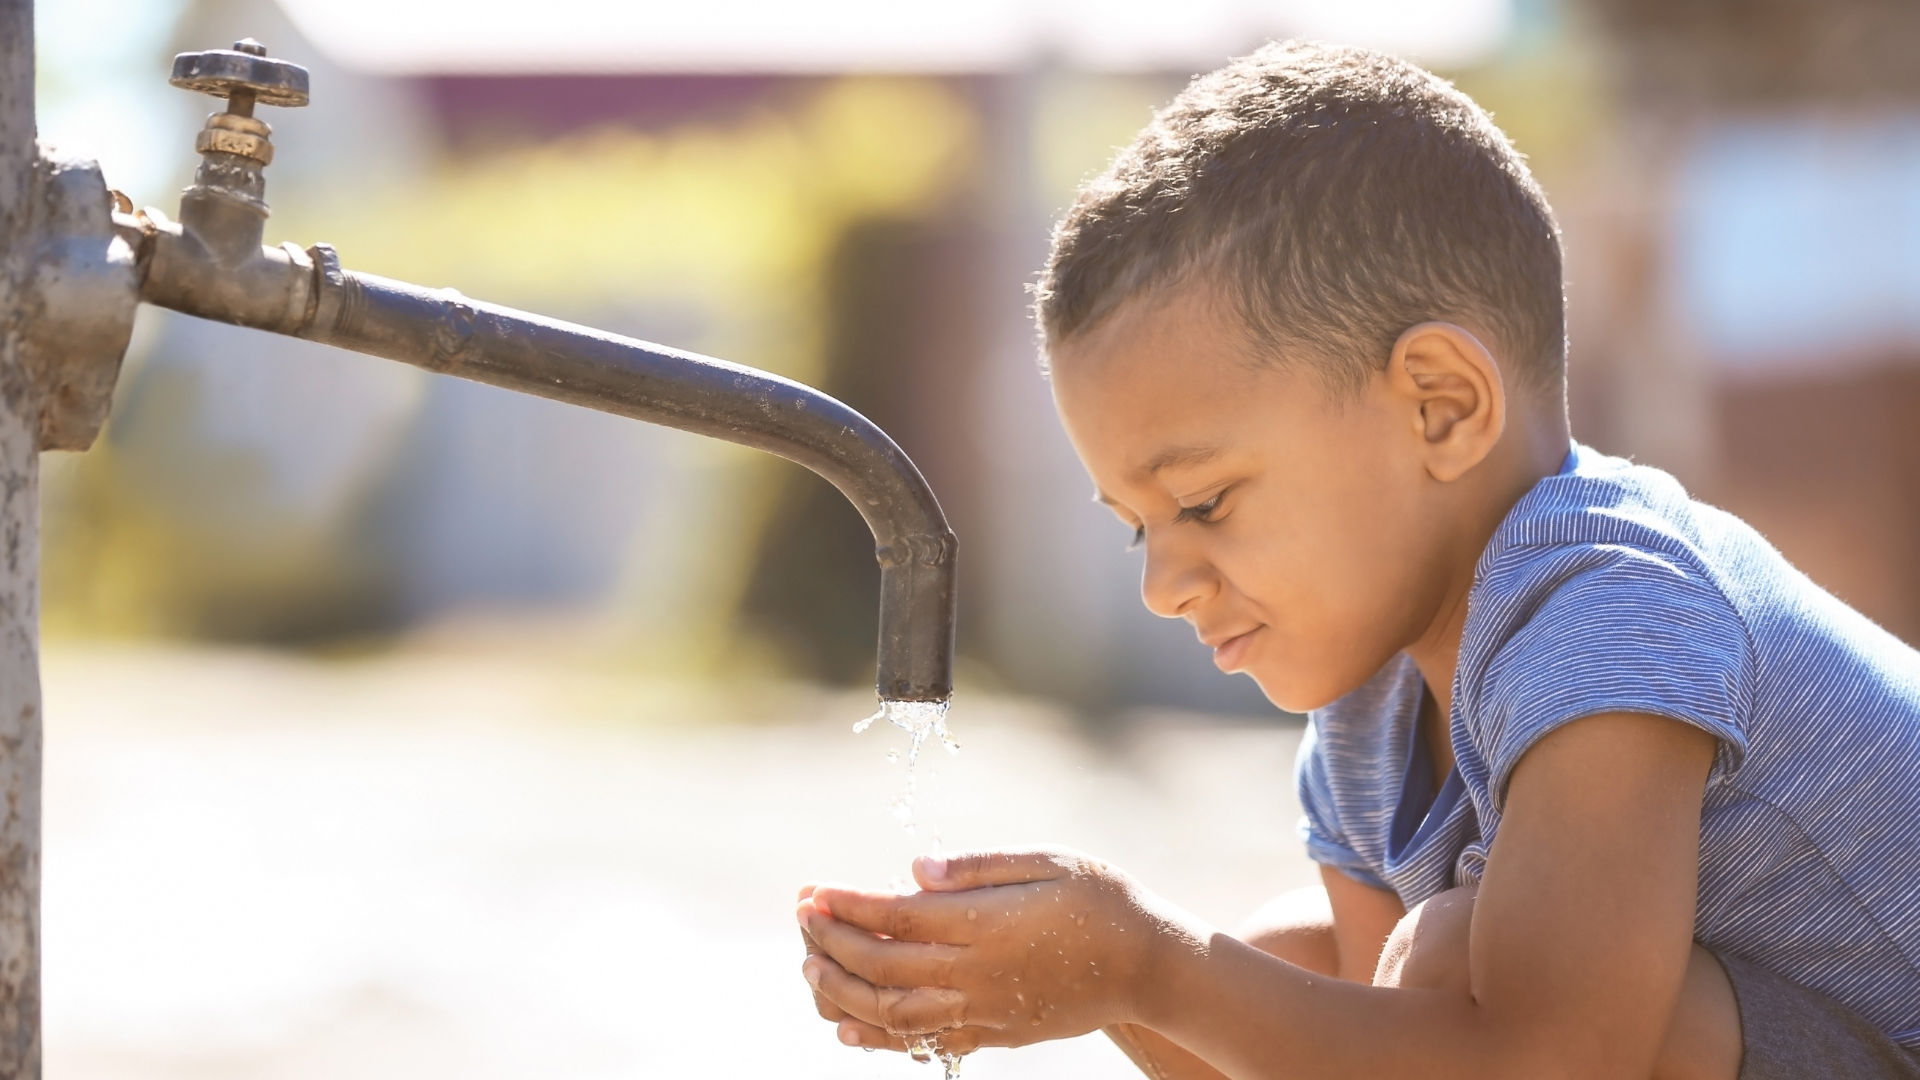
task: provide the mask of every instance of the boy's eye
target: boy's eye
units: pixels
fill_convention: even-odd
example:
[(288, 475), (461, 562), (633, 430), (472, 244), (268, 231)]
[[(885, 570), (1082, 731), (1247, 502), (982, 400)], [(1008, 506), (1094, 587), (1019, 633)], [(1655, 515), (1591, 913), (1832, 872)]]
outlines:
[(1205, 523), (1211, 521), (1213, 515), (1218, 508), (1227, 491), (1223, 490), (1205, 502), (1182, 508), (1175, 517), (1176, 523), (1195, 522)]
[(1144, 523), (1136, 526), (1133, 537), (1126, 550), (1131, 551), (1136, 550), (1144, 544), (1146, 533)]

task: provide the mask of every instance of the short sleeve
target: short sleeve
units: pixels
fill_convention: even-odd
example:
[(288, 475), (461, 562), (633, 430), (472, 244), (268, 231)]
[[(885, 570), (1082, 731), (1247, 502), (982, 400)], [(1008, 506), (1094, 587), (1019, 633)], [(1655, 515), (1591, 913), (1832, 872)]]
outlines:
[(1310, 719), (1303, 735), (1295, 765), (1297, 794), (1304, 813), (1298, 830), (1306, 846), (1308, 855), (1315, 863), (1337, 869), (1360, 883), (1389, 892), (1394, 889), (1372, 869), (1365, 858), (1355, 850), (1342, 826), (1329, 778), (1327, 765), (1314, 724)]
[(1563, 553), (1541, 565), (1511, 567), (1515, 575), (1536, 577), (1533, 583), (1510, 582), (1495, 594), (1518, 598), (1545, 596), (1528, 612), (1522, 603), (1508, 617), (1519, 625), (1493, 653), (1463, 718), (1494, 808), (1502, 807), (1511, 774), (1522, 756), (1543, 737), (1568, 722), (1604, 713), (1631, 712), (1666, 717), (1696, 726), (1720, 740), (1710, 784), (1737, 770), (1746, 753), (1753, 649), (1738, 614), (1718, 588), (1695, 567), (1672, 557), (1629, 546), (1585, 548), (1570, 564)]

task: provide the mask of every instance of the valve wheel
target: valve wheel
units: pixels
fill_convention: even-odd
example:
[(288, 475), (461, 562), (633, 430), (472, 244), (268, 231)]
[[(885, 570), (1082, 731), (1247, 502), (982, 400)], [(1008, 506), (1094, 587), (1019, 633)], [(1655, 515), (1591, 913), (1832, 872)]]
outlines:
[(180, 54), (175, 57), (170, 81), (171, 85), (221, 98), (251, 98), (251, 102), (284, 107), (300, 107), (309, 104), (309, 73), (304, 67), (266, 56), (265, 46), (246, 38), (232, 48)]

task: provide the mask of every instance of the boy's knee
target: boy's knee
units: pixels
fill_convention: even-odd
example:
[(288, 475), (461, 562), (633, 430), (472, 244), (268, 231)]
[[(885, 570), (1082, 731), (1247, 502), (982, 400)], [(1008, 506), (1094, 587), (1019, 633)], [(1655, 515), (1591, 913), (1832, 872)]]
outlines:
[(1321, 974), (1338, 975), (1338, 954), (1333, 931), (1333, 916), (1325, 888), (1308, 887), (1280, 895), (1264, 904), (1243, 925), (1236, 936), (1250, 945), (1299, 967)]
[(1469, 987), (1469, 944), (1472, 913), (1477, 890), (1473, 887), (1460, 887), (1434, 896), (1413, 908), (1398, 923), (1386, 942), (1373, 982), (1378, 986), (1432, 989)]

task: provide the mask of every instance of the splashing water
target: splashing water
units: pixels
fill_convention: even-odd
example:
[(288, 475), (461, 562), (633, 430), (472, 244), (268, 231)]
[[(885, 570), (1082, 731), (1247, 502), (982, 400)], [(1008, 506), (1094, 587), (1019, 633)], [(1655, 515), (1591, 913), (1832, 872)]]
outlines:
[[(857, 734), (865, 731), (877, 720), (883, 719), (908, 733), (909, 741), (906, 757), (907, 773), (903, 790), (890, 800), (888, 808), (909, 835), (915, 834), (914, 805), (918, 792), (918, 783), (915, 768), (919, 754), (929, 735), (936, 736), (950, 754), (958, 754), (960, 746), (947, 727), (946, 718), (949, 702), (881, 700), (879, 710), (854, 724), (853, 731)], [(897, 761), (897, 753), (889, 751), (888, 763)]]
[(944, 1067), (944, 1080), (960, 1080), (962, 1056), (945, 1051), (940, 1047), (937, 1034), (916, 1036), (908, 1044), (907, 1050), (912, 1060), (925, 1064), (937, 1058)]
[[(914, 804), (917, 793), (916, 765), (919, 754), (929, 735), (935, 736), (950, 754), (958, 754), (960, 746), (947, 727), (946, 720), (949, 702), (899, 701), (883, 699), (877, 711), (854, 724), (852, 731), (857, 734), (864, 732), (877, 720), (884, 719), (909, 734), (906, 760), (907, 774), (903, 790), (889, 801), (889, 810), (910, 836), (915, 833)], [(960, 1080), (962, 1056), (941, 1049), (937, 1034), (916, 1036), (908, 1045), (909, 1056), (916, 1062), (927, 1063), (937, 1059), (944, 1066), (944, 1080)], [(887, 760), (890, 765), (898, 762), (898, 752), (889, 749)], [(937, 832), (933, 838), (934, 850), (939, 849)], [(900, 891), (913, 891), (902, 882)]]

